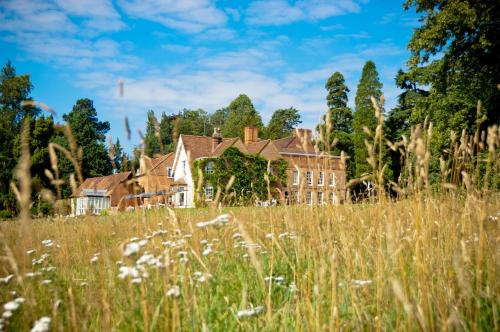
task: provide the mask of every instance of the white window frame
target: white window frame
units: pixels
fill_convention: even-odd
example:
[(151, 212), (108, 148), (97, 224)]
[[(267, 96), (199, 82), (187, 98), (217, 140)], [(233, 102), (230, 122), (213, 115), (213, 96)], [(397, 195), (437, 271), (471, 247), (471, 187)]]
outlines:
[(317, 203), (318, 205), (322, 205), (324, 202), (324, 193), (322, 191), (318, 191), (317, 194)]
[(329, 203), (333, 205), (335, 204), (335, 194), (332, 192), (330, 192), (329, 195)]
[(213, 199), (213, 193), (214, 195), (213, 189), (214, 189), (212, 185), (207, 185), (205, 188), (205, 200), (208, 201), (212, 201)]
[(308, 191), (307, 193), (306, 191), (306, 204), (308, 205), (312, 205), (312, 192)]
[(292, 177), (292, 182), (293, 180), (292, 184), (295, 185), (299, 185), (300, 179), (299, 171), (295, 170), (293, 170)]
[(313, 183), (313, 171), (306, 171), (306, 181), (307, 185), (312, 185)]
[(330, 187), (335, 187), (336, 181), (336, 175), (333, 171), (331, 174), (330, 172), (330, 176), (329, 183)]
[(212, 174), (213, 172), (213, 162), (209, 161), (209, 163), (208, 161), (205, 167), (205, 173), (208, 174)]
[(318, 186), (323, 186), (324, 184), (324, 173), (323, 171), (319, 171), (318, 176), (318, 183), (317, 181)]

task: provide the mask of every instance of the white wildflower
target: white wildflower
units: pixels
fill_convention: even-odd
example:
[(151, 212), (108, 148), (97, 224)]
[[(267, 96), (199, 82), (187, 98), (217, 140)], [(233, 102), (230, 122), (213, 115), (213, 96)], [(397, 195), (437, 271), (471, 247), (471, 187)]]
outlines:
[(32, 250), (29, 250), (25, 253), (28, 255), (30, 255), (36, 252), (36, 250), (34, 249), (30, 249)]
[(243, 257), (244, 258), (249, 258), (249, 255), (248, 254), (244, 254)]
[(241, 310), (237, 312), (237, 318), (242, 318), (254, 316), (260, 314), (264, 312), (264, 306), (260, 306), (253, 308), (249, 309)]
[(36, 276), (39, 276), (43, 273), (39, 272), (27, 272), (26, 274), (25, 272), (25, 277), (28, 278), (32, 278)]
[(21, 297), (17, 298), (14, 300), (14, 301), (19, 304), (21, 304), (25, 302), (25, 299)]
[(204, 273), (197, 271), (193, 273), (193, 276), (195, 280), (201, 283), (203, 283), (212, 277), (211, 274), (207, 273)]
[(14, 276), (15, 275), (11, 274), (5, 277), (1, 278), (0, 279), (0, 283), (2, 283), (6, 284), (10, 282), (10, 281)]
[(232, 237), (234, 239), (241, 238), (242, 236), (242, 234), (238, 232), (236, 233), (234, 233)]
[(267, 233), (265, 236), (266, 238), (271, 239), (273, 238), (274, 234), (275, 233)]
[(121, 266), (119, 269), (119, 273), (118, 277), (121, 279), (124, 279), (129, 276), (132, 278), (136, 278), (139, 276), (139, 272), (136, 267)]
[(52, 280), (48, 279), (44, 279), (46, 280), (42, 280), (41, 283), (43, 285), (48, 285), (52, 283)]
[(7, 319), (11, 317), (12, 316), (12, 312), (10, 311), (4, 311), (4, 313), (2, 315), (3, 318)]
[(93, 256), (90, 261), (90, 263), (96, 263), (98, 261), (99, 257), (97, 256)]
[(35, 323), (32, 329), (31, 328), (31, 332), (46, 332), (50, 330), (51, 317), (43, 317), (38, 320)]
[(278, 236), (280, 239), (288, 236), (290, 234), (288, 232), (284, 232), (284, 233), (279, 234), (279, 236)]
[(128, 257), (137, 253), (140, 249), (140, 245), (136, 242), (132, 242), (127, 244), (123, 253), (124, 257)]
[(82, 287), (84, 287), (88, 285), (88, 283), (86, 282), (81, 282), (80, 285)]
[(202, 253), (203, 256), (207, 256), (213, 252), (212, 247), (210, 246), (208, 246)]
[(205, 240), (201, 240), (200, 243), (201, 245), (205, 245), (208, 244), (208, 240), (204, 239)]
[(40, 270), (43, 272), (50, 272), (56, 270), (56, 267), (52, 266), (48, 266), (48, 267), (41, 268)]
[(282, 284), (284, 281), (284, 277), (282, 276), (275, 277), (271, 276), (267, 276), (269, 277), (265, 277), (264, 280), (268, 282), (272, 281), (277, 284)]
[(213, 226), (217, 228), (222, 226), (228, 223), (230, 218), (230, 215), (228, 214), (224, 214), (218, 216), (212, 220), (197, 223), (196, 226), (199, 228), (205, 228), (211, 226)]
[(131, 281), (132, 284), (139, 284), (143, 281), (142, 280), (139, 276), (139, 278), (133, 278)]
[(129, 239), (129, 242), (135, 242), (139, 240), (139, 238), (137, 237), (133, 237)]
[(363, 286), (368, 285), (372, 283), (372, 280), (359, 280), (353, 279), (352, 282), (353, 285), (356, 286), (360, 287)]
[(175, 286), (171, 288), (167, 291), (167, 296), (170, 297), (176, 297), (180, 296), (180, 288), (177, 286)]
[(146, 239), (144, 239), (138, 242), (138, 243), (140, 247), (144, 247), (146, 244), (147, 246), (148, 240)]
[(50, 240), (45, 240), (41, 241), (41, 244), (45, 247), (52, 247), (53, 245), (53, 241), (49, 239)]
[(288, 290), (292, 293), (294, 293), (298, 291), (298, 289), (295, 283), (293, 282), (289, 284)]
[(3, 307), (5, 311), (15, 311), (19, 308), (20, 304), (14, 300), (15, 301), (11, 301), (4, 304)]
[(186, 234), (185, 233), (184, 238), (192, 238), (193, 235), (190, 233)]

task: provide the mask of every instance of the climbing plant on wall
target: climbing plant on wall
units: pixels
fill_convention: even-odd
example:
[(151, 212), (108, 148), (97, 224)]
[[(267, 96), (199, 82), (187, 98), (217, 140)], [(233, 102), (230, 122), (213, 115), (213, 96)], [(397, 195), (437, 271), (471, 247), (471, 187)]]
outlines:
[[(252, 204), (256, 199), (263, 200), (267, 200), (269, 192), (275, 198), (278, 194), (278, 188), (286, 186), (286, 176), (287, 162), (282, 159), (270, 162), (260, 156), (252, 154), (244, 154), (236, 148), (230, 147), (219, 157), (196, 160), (193, 165), (192, 173), (194, 178), (194, 182), (198, 187), (198, 193), (196, 203), (197, 206), (203, 206), (205, 201), (204, 192), (204, 188), (210, 185), (214, 188), (214, 193), (220, 188), (222, 194), (227, 196), (231, 195), (230, 204), (239, 205)], [(228, 192), (224, 190), (234, 174), (235, 179), (231, 187)], [(202, 176), (202, 180), (200, 184), (200, 172)]]

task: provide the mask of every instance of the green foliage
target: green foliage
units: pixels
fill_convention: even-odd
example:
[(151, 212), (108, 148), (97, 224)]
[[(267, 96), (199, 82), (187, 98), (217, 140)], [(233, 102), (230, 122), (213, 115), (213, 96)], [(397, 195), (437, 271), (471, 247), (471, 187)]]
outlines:
[[(270, 163), (270, 171), (268, 174), (268, 161), (260, 156), (251, 154), (245, 154), (234, 147), (229, 147), (219, 158), (207, 158), (194, 161), (192, 173), (195, 185), (199, 183), (198, 170), (201, 170), (203, 175), (203, 182), (201, 188), (197, 188), (202, 191), (207, 185), (211, 185), (214, 189), (214, 194), (219, 187), (224, 196), (235, 194), (230, 203), (235, 204), (248, 204), (253, 203), (255, 199), (267, 200), (268, 196), (268, 188), (265, 176), (268, 175), (269, 179), (269, 186), (271, 190), (271, 195), (277, 195), (276, 189), (286, 185), (286, 176), (287, 164), (285, 160), (280, 159)], [(235, 180), (229, 191), (225, 194), (224, 190), (234, 174)], [(209, 174), (206, 170), (209, 163), (213, 171)], [(200, 202), (196, 202), (197, 205), (203, 205), (204, 199)], [(204, 197), (203, 192), (201, 192), (201, 197)]]
[(114, 145), (114, 165), (115, 169), (113, 169), (117, 172), (119, 172), (122, 167), (121, 168), (121, 164), (124, 158), (124, 154), (123, 149), (121, 146), (119, 139), (117, 137), (117, 139)]
[(163, 147), (165, 153), (174, 151), (175, 147), (175, 139), (176, 139), (174, 131), (175, 126), (175, 122), (177, 117), (176, 115), (168, 115), (163, 112), (161, 117), (160, 124), (160, 130)]
[(268, 125), (265, 131), (265, 138), (272, 139), (277, 139), (285, 137), (290, 135), (295, 127), (302, 122), (300, 119), (300, 115), (298, 110), (292, 107), (285, 109), (279, 109), (274, 112)]
[(360, 177), (364, 174), (372, 172), (371, 166), (367, 163), (368, 153), (364, 141), (370, 137), (365, 133), (363, 128), (366, 127), (373, 133), (377, 125), (377, 120), (375, 117), (374, 109), (371, 100), (371, 96), (378, 100), (382, 94), (382, 84), (379, 79), (375, 64), (373, 61), (367, 61), (364, 65), (361, 78), (359, 82), (355, 99), (355, 104), (356, 110), (353, 117), (353, 132), (354, 160), (356, 169), (355, 176)]
[[(102, 122), (97, 119), (97, 112), (93, 105), (93, 102), (89, 99), (79, 99), (73, 107), (72, 111), (63, 115), (63, 118), (71, 129), (77, 145), (83, 149), (83, 154), (81, 162), (81, 170), (84, 178), (110, 175), (112, 172), (112, 165), (105, 142), (105, 134), (110, 130), (110, 125), (108, 121)], [(61, 143), (65, 148), (69, 146), (66, 138), (60, 134), (53, 141)], [(63, 173), (65, 177), (69, 176), (66, 169)], [(75, 173), (72, 168), (70, 173)], [(67, 159), (61, 156), (59, 159)]]
[(179, 123), (179, 134), (194, 135), (204, 136), (211, 135), (213, 131), (213, 127), (211, 125), (210, 117), (206, 111), (202, 109), (197, 109), (193, 110), (189, 109), (184, 109), (179, 116), (180, 120)]
[(144, 154), (150, 157), (154, 157), (155, 155), (160, 153), (160, 142), (157, 133), (159, 133), (159, 125), (155, 116), (154, 111), (150, 110), (147, 115), (148, 118), (146, 126), (146, 133), (144, 139)]
[(16, 141), (19, 135), (21, 124), (26, 116), (34, 117), (39, 114), (40, 110), (32, 106), (22, 105), (22, 101), (31, 100), (30, 95), (32, 89), (32, 85), (28, 75), (16, 75), (15, 68), (8, 61), (1, 71), (0, 76), (0, 210), (4, 209), (13, 212), (16, 210), (16, 203), (15, 198), (10, 189), (10, 183), (13, 178), (13, 171), (17, 163), (16, 148)]
[[(351, 109), (347, 106), (348, 98), (347, 94), (350, 90), (346, 85), (343, 75), (339, 72), (336, 72), (330, 76), (325, 85), (327, 92), (327, 103), (330, 123), (327, 127), (327, 115), (324, 116), (321, 124), (322, 143), (319, 148), (325, 149), (328, 145), (330, 147), (329, 152), (335, 155), (340, 155), (342, 151), (352, 159), (354, 153), (352, 139), (352, 121), (353, 117)], [(348, 162), (348, 176), (353, 177), (355, 168), (353, 162)], [(335, 146), (332, 142), (336, 142)]]
[(497, 57), (500, 52), (500, 7), (497, 1), (486, 0), (468, 1), (461, 0), (449, 1), (409, 0), (405, 2), (405, 9), (413, 8), (422, 15), (421, 26), (415, 29), (408, 46), (412, 54), (408, 62), (408, 80), (415, 85), (428, 87), (428, 93), (419, 95), (414, 105), (410, 108), (412, 124), (421, 123), (427, 116), (434, 124), (433, 151), (440, 152), (444, 146), (448, 146), (450, 130), (460, 131), (465, 128), (470, 134), (475, 128), (477, 101), (481, 99), (486, 120), (482, 124), (482, 128), (498, 123), (500, 119), (498, 108), (500, 101), (500, 92), (497, 88), (500, 75), (500, 62)]
[(237, 137), (244, 138), (244, 127), (250, 126), (257, 127), (261, 132), (263, 125), (262, 120), (259, 114), (255, 109), (249, 97), (243, 94), (242, 94), (230, 103), (227, 118), (221, 129), (223, 137)]

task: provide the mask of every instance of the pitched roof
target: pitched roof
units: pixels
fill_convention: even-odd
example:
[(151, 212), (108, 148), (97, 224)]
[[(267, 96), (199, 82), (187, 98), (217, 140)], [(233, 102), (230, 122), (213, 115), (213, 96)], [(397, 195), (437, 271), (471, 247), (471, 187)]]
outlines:
[(150, 172), (155, 175), (167, 176), (167, 167), (172, 167), (175, 155), (173, 152), (168, 153), (168, 154), (155, 158), (151, 160), (151, 165)]
[(212, 137), (204, 136), (186, 135), (182, 134), (181, 136), (186, 152), (191, 160), (195, 160), (199, 158), (206, 157), (215, 157), (220, 156), (228, 147), (234, 146), (238, 148), (241, 152), (247, 153), (248, 151), (241, 141), (239, 137), (233, 138), (223, 138), (221, 143), (212, 152)]
[(252, 142), (246, 145), (249, 152), (255, 154), (259, 154), (266, 146), (272, 140), (260, 140), (262, 141)]
[(113, 174), (108, 176), (88, 178), (79, 186), (74, 196), (85, 196), (84, 190), (87, 190), (96, 192), (98, 191), (102, 192), (106, 196), (110, 194), (117, 185), (127, 180), (131, 174), (130, 170), (129, 172), (124, 172)]

